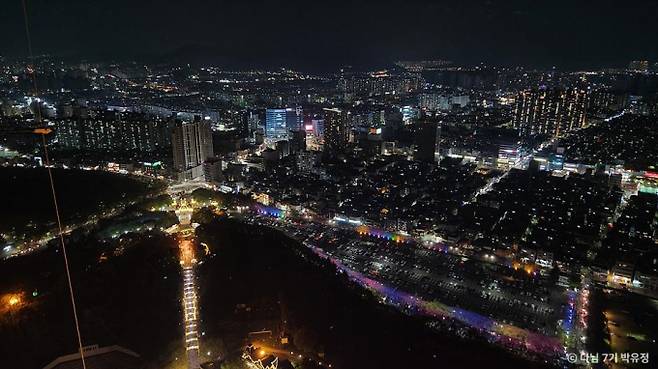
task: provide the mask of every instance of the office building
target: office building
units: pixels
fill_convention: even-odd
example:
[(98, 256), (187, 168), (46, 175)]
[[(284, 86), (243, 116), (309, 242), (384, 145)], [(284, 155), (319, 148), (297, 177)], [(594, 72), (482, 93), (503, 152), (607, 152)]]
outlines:
[(266, 138), (274, 140), (287, 138), (286, 117), (286, 109), (266, 109), (265, 126), (265, 134)]
[(506, 143), (501, 142), (498, 146), (497, 168), (507, 170), (514, 166), (518, 164), (521, 157), (521, 145), (517, 142), (504, 142)]
[(303, 122), (303, 112), (301, 108), (266, 109), (265, 130), (265, 135), (267, 139), (275, 141), (280, 140), (284, 140), (288, 138), (289, 131), (298, 131), (302, 128)]
[(400, 108), (400, 112), (402, 115), (402, 120), (404, 124), (411, 124), (411, 122), (415, 119), (419, 117), (419, 110), (411, 106), (404, 106)]

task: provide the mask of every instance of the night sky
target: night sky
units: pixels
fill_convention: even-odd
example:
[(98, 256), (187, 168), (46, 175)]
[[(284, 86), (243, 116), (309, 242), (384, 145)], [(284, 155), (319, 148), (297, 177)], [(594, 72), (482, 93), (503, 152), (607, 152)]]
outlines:
[[(448, 59), (463, 63), (487, 62), (492, 64), (568, 68), (622, 66), (632, 59), (658, 60), (658, 1), (652, 0), (522, 0), (485, 1), (481, 0), (329, 1), (308, 0), (266, 1), (176, 0), (27, 0), (35, 54), (47, 53), (79, 59), (120, 60), (132, 59), (185, 61), (237, 66), (275, 66), (284, 64), (305, 69), (333, 68), (339, 64), (382, 65), (396, 59)], [(4, 0), (0, 14), (0, 55), (23, 56), (27, 54), (21, 0)]]

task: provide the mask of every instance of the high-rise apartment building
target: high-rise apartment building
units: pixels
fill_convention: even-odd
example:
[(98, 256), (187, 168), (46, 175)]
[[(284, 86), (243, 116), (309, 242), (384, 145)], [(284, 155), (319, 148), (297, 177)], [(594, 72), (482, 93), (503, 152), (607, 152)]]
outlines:
[(513, 123), (522, 135), (544, 134), (553, 137), (558, 137), (574, 129), (583, 127), (586, 122), (587, 93), (583, 90), (575, 88), (567, 89), (537, 89), (521, 91), (517, 97)]
[(220, 130), (232, 131), (236, 137), (241, 138), (245, 138), (249, 136), (250, 129), (249, 124), (250, 112), (243, 110), (228, 109), (220, 112), (219, 117), (219, 126)]
[(213, 150), (211, 129), (208, 121), (197, 119), (192, 122), (178, 122), (173, 130), (172, 139), (173, 159), (174, 167), (181, 175), (181, 179), (193, 179), (203, 175), (203, 169), (202, 164), (208, 159), (214, 156)]
[(454, 107), (462, 108), (466, 106), (470, 103), (470, 97), (467, 95), (446, 95), (438, 93), (424, 93), (419, 95), (418, 100), (418, 104), (421, 109), (429, 111), (446, 110), (450, 110)]
[(97, 154), (107, 153), (114, 155), (132, 155), (135, 159), (146, 158), (151, 153), (167, 151), (170, 144), (171, 131), (173, 124), (173, 120), (155, 116), (131, 112), (103, 111), (95, 111), (93, 115), (59, 117), (53, 120), (55, 131), (55, 148), (62, 150), (91, 151)]
[(324, 118), (324, 151), (329, 154), (333, 155), (344, 150), (348, 142), (349, 137), (348, 116), (347, 112), (339, 109), (327, 108), (323, 108)]
[(438, 124), (435, 122), (424, 121), (418, 123), (415, 128), (414, 142), (415, 146), (414, 155), (414, 159), (419, 161), (432, 162), (436, 160)]

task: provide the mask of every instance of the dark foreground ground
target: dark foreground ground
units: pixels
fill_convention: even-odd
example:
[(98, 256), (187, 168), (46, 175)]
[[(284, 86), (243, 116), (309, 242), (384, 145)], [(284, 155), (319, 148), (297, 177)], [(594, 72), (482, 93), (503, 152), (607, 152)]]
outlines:
[[(126, 176), (96, 171), (54, 169), (53, 173), (62, 219), (66, 224), (84, 220), (91, 214), (100, 214), (104, 211), (110, 210), (113, 206), (142, 198), (147, 194), (161, 189), (162, 184), (155, 182), (146, 182)], [(19, 236), (31, 236), (55, 227), (55, 215), (47, 169), (38, 168), (0, 167), (0, 186), (4, 194), (2, 204), (4, 210), (0, 212), (0, 233), (12, 232)]]
[(297, 242), (274, 230), (244, 224), (234, 220), (215, 219), (197, 228), (198, 239), (209, 246), (211, 253), (199, 268), (201, 316), (206, 334), (206, 342), (213, 342), (220, 351), (219, 356), (231, 357), (246, 341), (267, 340), (268, 333), (248, 336), (248, 332), (272, 331), (271, 342), (279, 342), (279, 336), (290, 337), (291, 344), (281, 346), (285, 350), (294, 350), (330, 363), (336, 368), (542, 368), (541, 364), (526, 361), (485, 343), (463, 340), (452, 335), (448, 336), (426, 328), (422, 320), (406, 316), (380, 303), (368, 292), (350, 282), (332, 266), (316, 257)]
[[(115, 240), (103, 241), (90, 236), (69, 239), (68, 245), (74, 286), (76, 292), (83, 344), (119, 345), (139, 353), (150, 368), (160, 368), (173, 350), (170, 346), (180, 339), (182, 329), (180, 323), (180, 271), (175, 240), (160, 233), (127, 235)], [(0, 369), (40, 369), (57, 357), (77, 351), (77, 342), (61, 253), (56, 246), (52, 246), (36, 254), (0, 262), (0, 295), (10, 293), (23, 293), (24, 299), (20, 307), (0, 313)]]

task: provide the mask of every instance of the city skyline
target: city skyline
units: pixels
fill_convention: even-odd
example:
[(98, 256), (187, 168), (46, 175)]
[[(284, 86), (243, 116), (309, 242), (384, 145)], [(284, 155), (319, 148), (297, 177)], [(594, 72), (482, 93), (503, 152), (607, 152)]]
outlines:
[(658, 344), (658, 36), (658, 2), (545, 1), (435, 0), (334, 2), (266, 1), (143, 1), (23, 0), (9, 4), (0, 16), (0, 286), (0, 368), (23, 369), (405, 369), (409, 368), (520, 369), (641, 369), (655, 367)]

